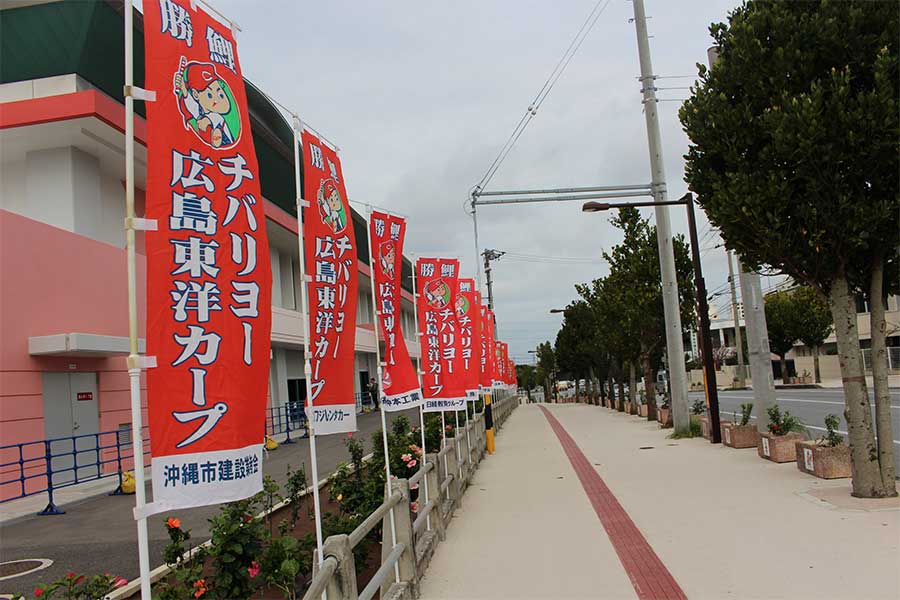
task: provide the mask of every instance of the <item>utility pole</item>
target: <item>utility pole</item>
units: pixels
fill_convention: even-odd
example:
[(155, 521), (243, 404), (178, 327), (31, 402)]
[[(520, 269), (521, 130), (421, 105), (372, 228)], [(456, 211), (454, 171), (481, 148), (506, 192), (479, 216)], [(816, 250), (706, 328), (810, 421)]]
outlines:
[(746, 387), (746, 377), (745, 362), (743, 352), (742, 336), (738, 309), (737, 304), (736, 288), (732, 263), (732, 252), (728, 249), (726, 252), (728, 263), (730, 289), (731, 293), (732, 314), (735, 327), (735, 341), (737, 349), (739, 387)]
[(490, 249), (486, 249), (482, 254), (484, 258), (484, 268), (487, 286), (488, 308), (493, 311), (494, 305), (493, 306), (492, 283), (490, 261), (498, 259), (506, 253), (504, 252)]
[(757, 428), (760, 433), (767, 431), (767, 409), (776, 403), (771, 361), (771, 355), (764, 309), (764, 300), (761, 289), (760, 277), (758, 273), (745, 271), (742, 266), (739, 257), (735, 256), (738, 267), (747, 332), (755, 415), (757, 420)]
[[(690, 421), (680, 313), (672, 237), (668, 206), (655, 206), (655, 213), (661, 274), (667, 348), (674, 428), (676, 433), (685, 433), (689, 431)], [(651, 182), (654, 201), (665, 202), (667, 198), (665, 174), (655, 92), (655, 77), (653, 73), (643, 0), (633, 0), (634, 14), (641, 74), (641, 83), (649, 149), (652, 178)]]

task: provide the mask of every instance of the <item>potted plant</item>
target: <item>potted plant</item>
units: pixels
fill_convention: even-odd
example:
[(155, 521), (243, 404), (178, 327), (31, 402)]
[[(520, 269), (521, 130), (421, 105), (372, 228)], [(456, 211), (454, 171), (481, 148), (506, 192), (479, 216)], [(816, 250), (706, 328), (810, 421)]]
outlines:
[(804, 384), (810, 384), (812, 383), (812, 379), (811, 375), (807, 370), (803, 370), (803, 371), (799, 379), (799, 383)]
[(663, 427), (668, 427), (672, 425), (672, 419), (670, 403), (670, 399), (668, 395), (664, 395), (661, 404), (658, 408), (657, 413), (657, 419)]
[(646, 393), (644, 389), (640, 389), (639, 394), (640, 402), (638, 408), (638, 416), (645, 418), (648, 416), (648, 406), (646, 402)]
[(779, 463), (792, 462), (796, 460), (796, 448), (795, 443), (803, 439), (805, 429), (797, 418), (792, 415), (786, 410), (782, 412), (778, 405), (773, 405), (766, 410), (769, 418), (768, 432), (760, 434), (758, 449), (759, 457)]
[(796, 460), (798, 469), (806, 473), (825, 479), (844, 478), (851, 477), (851, 468), (850, 449), (844, 442), (843, 436), (836, 431), (840, 422), (837, 415), (828, 414), (824, 419), (826, 430), (825, 435), (816, 440), (800, 441), (796, 442)]
[(738, 449), (758, 447), (759, 434), (756, 425), (751, 425), (750, 420), (754, 403), (743, 403), (741, 406), (741, 413), (740, 422), (737, 422), (736, 417), (728, 427), (723, 427), (722, 432), (722, 441), (726, 446)]

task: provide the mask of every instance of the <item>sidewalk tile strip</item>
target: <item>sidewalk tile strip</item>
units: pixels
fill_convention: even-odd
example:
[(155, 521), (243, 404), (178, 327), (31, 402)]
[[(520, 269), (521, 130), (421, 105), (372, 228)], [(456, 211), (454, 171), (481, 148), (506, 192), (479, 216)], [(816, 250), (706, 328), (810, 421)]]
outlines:
[(678, 584), (610, 490), (573, 439), (550, 411), (541, 405), (542, 411), (561, 444), (612, 544), (640, 600), (686, 600), (686, 596)]

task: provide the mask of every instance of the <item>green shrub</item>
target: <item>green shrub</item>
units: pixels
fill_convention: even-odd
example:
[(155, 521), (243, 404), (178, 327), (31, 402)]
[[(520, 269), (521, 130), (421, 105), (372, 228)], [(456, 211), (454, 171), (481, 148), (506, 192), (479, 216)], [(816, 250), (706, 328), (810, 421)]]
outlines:
[(702, 399), (696, 399), (693, 403), (691, 409), (692, 414), (697, 415), (703, 415), (706, 411), (706, 402)]
[(824, 421), (826, 429), (826, 434), (822, 437), (828, 447), (835, 447), (844, 443), (844, 439), (842, 435), (837, 432), (837, 430), (840, 424), (840, 420), (838, 416), (833, 414), (830, 414), (825, 417)]
[(741, 415), (740, 426), (744, 426), (748, 425), (751, 417), (754, 404), (752, 403), (743, 403), (740, 405), (741, 411)]
[(792, 432), (804, 432), (805, 429), (797, 418), (790, 414), (788, 410), (782, 411), (777, 404), (768, 407), (767, 412), (769, 419), (768, 429), (771, 434), (778, 436), (782, 436)]

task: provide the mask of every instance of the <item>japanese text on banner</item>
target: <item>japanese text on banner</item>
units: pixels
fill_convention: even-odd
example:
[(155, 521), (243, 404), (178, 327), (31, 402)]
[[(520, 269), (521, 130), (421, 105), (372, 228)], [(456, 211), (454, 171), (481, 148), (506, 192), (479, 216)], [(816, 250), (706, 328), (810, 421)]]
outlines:
[(347, 198), (340, 161), (337, 153), (308, 131), (302, 133), (304, 169), (304, 195), (308, 202), (303, 209), (303, 230), (306, 273), (309, 278), (308, 283), (311, 380), (311, 397), (307, 399), (307, 414), (316, 434), (329, 434), (356, 431), (356, 405), (354, 393), (354, 363), (358, 278), (357, 250), (351, 212)]
[(147, 103), (147, 152), (146, 217), (157, 221), (158, 231), (146, 231), (147, 281), (147, 353), (156, 356), (158, 366), (147, 371), (148, 399), (154, 502), (170, 509), (239, 500), (259, 492), (262, 486), (262, 456), (269, 371), (271, 276), (265, 221), (245, 90), (231, 29), (186, 0), (144, 0), (147, 87), (156, 92), (156, 101)]

